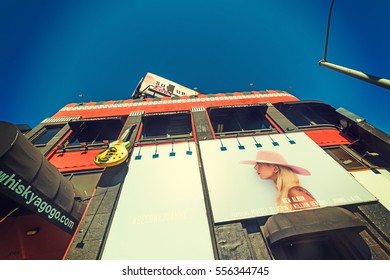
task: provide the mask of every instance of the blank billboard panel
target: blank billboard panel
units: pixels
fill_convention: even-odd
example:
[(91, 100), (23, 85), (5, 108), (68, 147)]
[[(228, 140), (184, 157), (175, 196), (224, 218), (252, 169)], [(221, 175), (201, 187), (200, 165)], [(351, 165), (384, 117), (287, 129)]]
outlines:
[(129, 166), (129, 170), (121, 192), (118, 204), (101, 259), (154, 259), (158, 260), (167, 259), (210, 259), (214, 258), (202, 187), (197, 155), (194, 143), (181, 143), (135, 148)]

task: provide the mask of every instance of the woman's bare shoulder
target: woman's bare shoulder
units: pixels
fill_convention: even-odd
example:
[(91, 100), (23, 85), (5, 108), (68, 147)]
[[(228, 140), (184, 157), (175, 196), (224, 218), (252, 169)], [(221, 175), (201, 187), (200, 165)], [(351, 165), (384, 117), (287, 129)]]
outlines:
[(314, 199), (314, 198), (310, 192), (306, 189), (303, 187), (299, 186), (295, 186), (291, 188), (290, 188), (288, 192), (289, 196), (293, 197), (302, 196), (309, 197)]

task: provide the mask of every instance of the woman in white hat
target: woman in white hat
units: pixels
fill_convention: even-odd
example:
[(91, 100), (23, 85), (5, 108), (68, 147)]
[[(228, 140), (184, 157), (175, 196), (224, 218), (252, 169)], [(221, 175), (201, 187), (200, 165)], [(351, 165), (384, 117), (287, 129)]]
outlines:
[(283, 156), (278, 153), (271, 151), (259, 151), (255, 160), (243, 161), (240, 163), (253, 165), (255, 170), (260, 178), (264, 180), (268, 179), (273, 181), (277, 192), (276, 199), (276, 204), (281, 211), (301, 210), (302, 209), (320, 207), (316, 200), (310, 192), (301, 186), (297, 174), (308, 176), (312, 174), (307, 169), (290, 164), (286, 160)]

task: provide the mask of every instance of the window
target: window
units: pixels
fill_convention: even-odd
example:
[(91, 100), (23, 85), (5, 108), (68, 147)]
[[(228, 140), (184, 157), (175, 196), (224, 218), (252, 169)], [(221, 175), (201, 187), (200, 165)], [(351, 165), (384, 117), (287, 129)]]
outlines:
[(46, 126), (41, 129), (37, 134), (35, 134), (31, 140), (32, 143), (36, 146), (43, 146), (47, 144), (64, 126), (64, 124), (60, 124), (62, 125), (56, 125)]
[(268, 131), (266, 132), (275, 131), (268, 120), (265, 116), (267, 109), (267, 105), (255, 105), (257, 106), (233, 107), (228, 107), (210, 108), (208, 112), (212, 126), (216, 135), (235, 134), (244, 132), (248, 133), (263, 132)]
[(81, 194), (83, 197), (86, 196), (91, 196), (101, 176), (101, 171), (96, 171), (98, 172), (80, 173), (71, 173), (63, 174), (63, 176), (69, 180), (73, 185)]
[(381, 149), (380, 145), (375, 145), (373, 142), (370, 146), (370, 143), (367, 144), (364, 142), (371, 138), (367, 137), (364, 139), (355, 141), (355, 142), (349, 145), (349, 149), (353, 151), (353, 153), (357, 155), (361, 163), (372, 168), (378, 167), (385, 168), (390, 168), (390, 160), (388, 157), (389, 151), (387, 147)]
[(362, 162), (358, 160), (349, 153), (344, 149), (341, 147), (330, 147), (332, 148), (327, 148), (324, 150), (342, 166), (347, 170), (351, 170), (364, 168), (366, 167)]
[(325, 207), (310, 210), (284, 213), (280, 213), (270, 217), (261, 229), (274, 260), (334, 260), (371, 259), (371, 252), (369, 247), (360, 234), (366, 227), (362, 220), (358, 218), (355, 214), (341, 207)]
[[(279, 254), (274, 255), (275, 259), (304, 260), (349, 260), (358, 259), (362, 260), (371, 258), (368, 247), (363, 240), (358, 234), (351, 232), (347, 237), (345, 231), (336, 231), (320, 234), (310, 234), (283, 242)], [(352, 237), (356, 238), (354, 242), (350, 240)]]
[(191, 116), (189, 112), (175, 112), (171, 113), (167, 113), (153, 114), (145, 115), (142, 120), (143, 126), (141, 140), (150, 140), (173, 139), (185, 139), (192, 138), (192, 129)]
[(340, 122), (337, 114), (334, 108), (329, 105), (325, 103), (312, 101), (306, 102), (299, 101), (301, 102), (294, 102), (278, 103), (274, 104), (275, 108), (276, 108), (288, 119), (296, 126), (302, 128), (308, 128), (314, 126), (324, 125), (340, 127)]
[(390, 168), (390, 160), (386, 155), (386, 151), (380, 150), (374, 145), (370, 146), (363, 144), (361, 140), (356, 140), (350, 144), (337, 147), (328, 147), (324, 149), (328, 154), (332, 156), (335, 160), (347, 170), (353, 170), (365, 168), (369, 167), (375, 172), (374, 168)]
[(109, 142), (117, 140), (123, 126), (124, 118), (118, 118), (94, 119), (79, 120), (70, 122), (69, 123), (72, 132), (65, 143), (65, 147), (80, 147), (84, 143), (88, 145), (89, 147), (94, 146), (101, 146), (104, 142), (108, 141)]
[(300, 260), (310, 259), (311, 260), (337, 260), (341, 259), (341, 254), (334, 248), (337, 248), (334, 243), (329, 236), (323, 236), (313, 237), (309, 238), (300, 240), (295, 240), (283, 243), (283, 248), (286, 254), (287, 259)]

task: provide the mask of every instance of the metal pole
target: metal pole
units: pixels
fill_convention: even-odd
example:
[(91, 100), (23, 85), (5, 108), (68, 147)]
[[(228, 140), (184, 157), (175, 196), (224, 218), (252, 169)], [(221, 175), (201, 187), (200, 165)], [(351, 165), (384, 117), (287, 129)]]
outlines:
[(319, 61), (319, 66), (324, 66), (328, 68), (361, 80), (390, 90), (390, 80), (383, 78), (378, 77), (359, 71), (345, 67), (334, 64), (327, 62), (327, 56), (328, 44), (330, 25), (333, 6), (334, 4), (334, 0), (332, 0), (328, 15), (328, 21), (326, 35), (324, 51), (324, 55), (323, 59)]
[(378, 77), (359, 71), (355, 70), (345, 67), (334, 64), (331, 63), (324, 60), (320, 60), (319, 63), (320, 66), (323, 66), (336, 71), (350, 76), (361, 80), (367, 82), (371, 83), (376, 85), (390, 90), (390, 80), (383, 78)]

